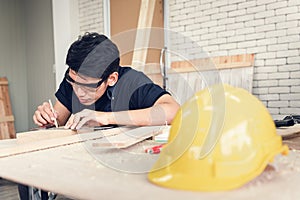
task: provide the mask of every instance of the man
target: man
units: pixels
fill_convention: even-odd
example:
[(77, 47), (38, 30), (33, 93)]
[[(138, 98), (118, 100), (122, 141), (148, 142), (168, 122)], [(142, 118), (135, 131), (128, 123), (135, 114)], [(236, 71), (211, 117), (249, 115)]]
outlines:
[[(114, 43), (105, 36), (95, 33), (87, 33), (81, 37), (70, 46), (67, 56), (66, 63), (69, 67), (65, 73), (65, 77), (61, 83), (59, 89), (55, 94), (57, 100), (54, 106), (54, 114), (49, 103), (45, 102), (37, 108), (33, 116), (34, 123), (40, 126), (54, 124), (54, 119), (56, 119), (59, 125), (63, 125), (67, 128), (75, 129), (79, 129), (83, 126), (89, 126), (114, 124), (143, 126), (144, 125), (162, 125), (166, 123), (170, 124), (178, 109), (179, 105), (170, 94), (154, 83), (146, 76), (141, 72), (134, 70), (129, 67), (119, 67), (120, 58), (118, 49)], [(22, 185), (18, 185), (20, 199), (24, 200), (29, 198), (28, 186)], [(42, 199), (48, 199), (48, 192), (41, 191)]]
[(170, 124), (178, 109), (179, 105), (170, 94), (154, 83), (146, 76), (142, 73), (128, 67), (119, 67), (119, 51), (115, 44), (105, 36), (95, 33), (87, 33), (72, 44), (68, 51), (66, 63), (69, 67), (65, 73), (65, 77), (56, 93), (57, 100), (54, 106), (55, 113), (53, 113), (48, 101), (39, 106), (33, 116), (34, 123), (40, 126), (54, 123), (54, 118), (56, 118), (59, 125), (65, 125), (65, 128), (79, 129), (83, 126), (106, 125), (110, 124), (133, 125), (141, 126), (148, 125), (159, 125), (167, 123)]

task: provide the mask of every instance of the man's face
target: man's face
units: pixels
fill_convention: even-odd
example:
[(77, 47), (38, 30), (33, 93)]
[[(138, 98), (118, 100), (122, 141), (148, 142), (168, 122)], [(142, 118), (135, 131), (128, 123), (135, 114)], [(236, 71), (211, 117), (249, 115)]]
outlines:
[[(103, 95), (107, 88), (107, 81), (101, 81), (101, 79), (94, 78), (81, 75), (70, 69), (69, 69), (67, 81), (71, 84), (76, 95), (81, 103), (85, 105), (90, 105), (94, 103)], [(97, 87), (97, 83), (99, 83), (98, 85)], [(92, 87), (89, 86), (92, 85)]]

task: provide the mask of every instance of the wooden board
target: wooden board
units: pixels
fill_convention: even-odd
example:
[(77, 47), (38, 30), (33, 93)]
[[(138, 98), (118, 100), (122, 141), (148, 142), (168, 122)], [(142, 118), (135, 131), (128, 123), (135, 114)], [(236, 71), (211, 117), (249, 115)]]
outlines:
[(106, 148), (126, 148), (137, 143), (146, 139), (154, 136), (159, 133), (159, 131), (164, 127), (162, 126), (144, 126), (146, 127), (142, 127), (134, 129), (118, 134), (114, 136), (98, 139), (100, 140), (92, 141), (92, 145), (93, 147)]
[(171, 63), (171, 67), (174, 71), (179, 72), (188, 72), (213, 70), (218, 69), (218, 70), (225, 69), (240, 68), (253, 66), (254, 64), (254, 54), (240, 54), (242, 55), (225, 56), (221, 56), (209, 58), (204, 58), (186, 61), (176, 61)]
[[(222, 192), (201, 192), (177, 190), (158, 186), (151, 183), (147, 180), (147, 173), (130, 173), (122, 171), (117, 168), (113, 168), (98, 160), (91, 154), (87, 150), (81, 143), (66, 145), (57, 148), (45, 149), (41, 151), (34, 152), (2, 158), (0, 158), (0, 176), (6, 179), (25, 184), (30, 185), (70, 197), (76, 199), (84, 199), (95, 200), (101, 197), (108, 199), (138, 200), (167, 199), (177, 200), (186, 199), (192, 200), (205, 199), (215, 200), (222, 199), (238, 200), (243, 199), (249, 200), (254, 199), (270, 199), (274, 200), (291, 199), (300, 199), (300, 194), (298, 190), (300, 178), (299, 168), (300, 166), (299, 153), (291, 152), (288, 157), (276, 158), (274, 164), (277, 168), (272, 167), (268, 168), (258, 177), (249, 183), (240, 188), (234, 190)], [(143, 154), (139, 155), (140, 159), (145, 156), (143, 160), (138, 160), (139, 166), (151, 167), (151, 162), (146, 163), (146, 159), (155, 161), (156, 155)], [(125, 158), (120, 157), (124, 163)], [(119, 154), (114, 155), (116, 158)]]
[(6, 77), (0, 77), (0, 139), (4, 139), (15, 138), (15, 137), (14, 116), (13, 116), (8, 87), (8, 81)]
[[(251, 93), (252, 91), (254, 58), (254, 54), (247, 54), (243, 55), (224, 56), (209, 58), (198, 59), (190, 61), (177, 61), (171, 63), (171, 67), (167, 71), (167, 89), (175, 98), (181, 105), (196, 92), (210, 85), (220, 83), (225, 83), (236, 87), (240, 87), (245, 89)], [(159, 65), (147, 65), (144, 72), (156, 83), (162, 86), (162, 77)]]
[(298, 132), (297, 136), (293, 135), (292, 137), (285, 137), (283, 140), (283, 144), (289, 145), (288, 146), (291, 151), (293, 151), (300, 152), (300, 139), (299, 135), (300, 136)]
[(53, 148), (65, 145), (68, 145), (76, 143), (80, 143), (84, 141), (93, 140), (108, 136), (115, 135), (128, 130), (132, 128), (125, 127), (121, 127), (123, 128), (118, 128), (105, 130), (88, 132), (84, 131), (84, 133), (78, 134), (74, 134), (74, 132), (70, 130), (50, 130), (32, 131), (20, 133), (19, 139), (17, 139), (17, 146), (11, 146), (7, 148), (2, 148), (0, 151), (0, 157), (8, 157), (13, 155), (17, 155), (29, 152), (32, 152), (46, 149)]
[[(222, 70), (229, 69), (242, 68), (253, 67), (254, 65), (254, 54), (240, 54), (242, 55), (224, 56), (223, 56), (208, 58), (197, 59), (193, 61), (174, 61), (172, 62), (170, 67), (167, 72), (172, 74), (173, 73), (179, 73), (196, 72), (201, 71)], [(146, 67), (144, 72), (148, 75), (155, 74), (160, 74), (160, 65), (156, 65), (150, 64)]]
[(77, 131), (75, 131), (68, 129), (59, 128), (57, 129), (42, 129), (33, 131), (23, 132), (17, 134), (17, 138), (18, 144), (28, 143), (33, 142), (37, 142), (39, 141), (51, 139), (64, 137), (73, 135), (77, 134)]
[[(113, 149), (116, 151), (98, 151), (96, 146), (92, 152), (89, 148), (90, 146), (83, 144), (86, 142), (75, 142), (73, 143), (61, 143), (61, 145), (50, 148), (40, 148), (36, 151), (27, 151), (19, 154), (15, 154), (4, 157), (0, 157), (0, 177), (19, 183), (29, 185), (76, 199), (99, 199), (99, 197), (104, 197), (110, 199), (136, 200), (145, 199), (170, 199), (174, 200), (185, 199), (209, 199), (213, 200), (224, 199), (238, 200), (243, 199), (255, 199), (259, 198), (276, 200), (287, 199), (300, 199), (300, 194), (298, 191), (298, 184), (300, 180), (300, 167), (299, 152), (292, 150), (288, 156), (276, 156), (273, 165), (267, 167), (263, 173), (259, 176), (243, 186), (234, 190), (223, 192), (202, 192), (177, 190), (158, 186), (151, 183), (147, 180), (147, 171), (142, 172), (124, 170), (123, 166), (137, 167), (137, 170), (141, 168), (150, 170), (157, 158), (157, 155), (143, 153), (143, 142), (130, 147), (132, 154), (126, 153), (130, 150)], [(0, 152), (8, 147), (13, 151), (13, 147), (18, 149), (20, 145), (16, 144), (15, 140), (9, 140), (9, 145), (6, 140), (0, 141)], [(88, 142), (92, 141), (102, 140), (93, 136), (86, 138)], [(64, 140), (75, 135), (65, 136), (59, 138)], [(38, 142), (30, 142), (26, 144), (35, 144)], [(27, 134), (34, 134), (34, 132), (30, 132)], [(101, 159), (103, 155), (106, 159)], [(43, 141), (52, 141), (47, 139)], [(130, 156), (134, 153), (134, 157)], [(112, 159), (113, 163), (109, 163)]]
[(15, 147), (17, 144), (18, 146), (17, 139), (3, 139), (5, 140), (1, 140), (0, 145), (0, 149), (2, 149), (10, 147)]
[(295, 124), (294, 126), (284, 127), (280, 127), (276, 129), (277, 133), (278, 134), (282, 136), (284, 140), (285, 139), (288, 139), (300, 136), (300, 124)]
[(135, 46), (132, 59), (132, 65), (134, 69), (140, 70), (144, 68), (146, 62), (147, 54), (147, 49), (149, 45), (151, 31), (150, 27), (151, 28), (153, 17), (155, 5), (156, 0), (150, 0), (152, 1), (146, 0), (141, 0), (140, 12), (138, 20), (137, 31), (136, 35)]
[(239, 87), (245, 89), (251, 93), (252, 89), (253, 72), (253, 68), (240, 68), (236, 69), (229, 69), (218, 71), (205, 71), (200, 73), (194, 72), (183, 73), (177, 74), (169, 74), (168, 85), (168, 90), (175, 98), (181, 105), (188, 100), (192, 95), (208, 86), (215, 84), (228, 84), (235, 87)]
[[(111, 39), (115, 42), (119, 49), (120, 53), (120, 66), (132, 66), (132, 60), (136, 38), (137, 29), (139, 21), (141, 21), (140, 15), (142, 0), (110, 0), (110, 23)], [(140, 41), (151, 48), (147, 48), (147, 56), (146, 63), (159, 63), (160, 57), (160, 52), (164, 45), (164, 16), (163, 7), (164, 1), (158, 0), (152, 0), (144, 3), (152, 3), (155, 1), (155, 7), (154, 7), (152, 23), (147, 22), (151, 27), (160, 28), (160, 34), (156, 35), (157, 31), (151, 30), (150, 38), (148, 39), (148, 43), (144, 40)], [(124, 8), (126, 8), (126, 12), (124, 12)], [(145, 53), (144, 51), (139, 53)], [(151, 17), (148, 15), (149, 19)]]
[(125, 148), (137, 143), (148, 138), (153, 136), (158, 133), (162, 126), (131, 127), (120, 127), (111, 129), (96, 131), (83, 130), (79, 130), (75, 132), (71, 130), (59, 129), (52, 129), (33, 131), (18, 133), (17, 144), (19, 145), (0, 149), (0, 158), (15, 155), (52, 148), (76, 143), (80, 143), (90, 141), (94, 147), (111, 148)]

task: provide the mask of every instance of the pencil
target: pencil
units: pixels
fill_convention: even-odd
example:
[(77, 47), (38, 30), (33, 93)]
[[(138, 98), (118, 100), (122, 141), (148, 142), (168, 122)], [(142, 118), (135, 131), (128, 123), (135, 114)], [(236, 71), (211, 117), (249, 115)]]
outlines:
[[(52, 112), (55, 113), (51, 100), (50, 98), (49, 101), (50, 107)], [(56, 118), (52, 119), (54, 120), (55, 127), (58, 128), (58, 123)]]

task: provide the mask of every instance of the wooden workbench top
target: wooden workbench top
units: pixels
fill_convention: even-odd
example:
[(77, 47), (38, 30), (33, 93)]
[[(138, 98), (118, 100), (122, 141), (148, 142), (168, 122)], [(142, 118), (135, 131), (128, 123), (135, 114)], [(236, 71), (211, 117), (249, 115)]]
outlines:
[[(298, 190), (300, 179), (300, 155), (298, 151), (293, 149), (288, 156), (277, 156), (272, 166), (271, 164), (261, 175), (246, 185), (238, 189), (226, 192), (216, 192), (212, 193), (184, 191), (169, 189), (157, 186), (151, 183), (147, 179), (147, 171), (150, 169), (158, 156), (144, 153), (144, 148), (148, 146), (151, 141), (145, 141), (131, 147), (124, 149), (103, 149), (93, 145), (94, 140), (87, 140), (89, 141), (71, 143), (57, 147), (40, 149), (39, 151), (35, 151), (12, 155), (0, 158), (0, 176), (6, 179), (25, 184), (30, 185), (77, 199), (131, 199), (135, 200), (158, 199), (208, 199), (212, 200), (217, 199), (229, 199), (233, 200), (248, 199), (270, 199), (274, 200), (289, 199), (300, 199), (300, 194)], [(9, 141), (0, 141), (0, 147), (10, 147), (17, 145), (15, 140)]]

